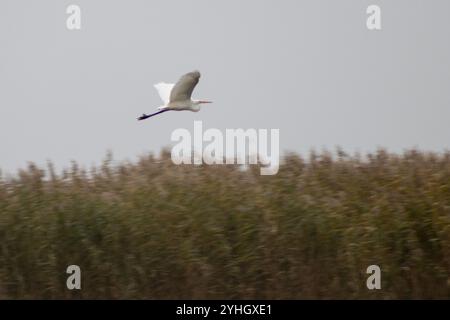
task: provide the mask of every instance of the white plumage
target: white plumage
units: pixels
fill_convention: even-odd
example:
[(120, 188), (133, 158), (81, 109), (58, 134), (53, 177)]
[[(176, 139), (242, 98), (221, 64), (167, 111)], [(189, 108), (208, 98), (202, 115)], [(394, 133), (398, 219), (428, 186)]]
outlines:
[(191, 97), (194, 89), (198, 83), (201, 75), (199, 71), (193, 71), (182, 76), (176, 84), (171, 84), (163, 82), (154, 85), (160, 96), (164, 104), (158, 108), (158, 112), (148, 115), (144, 114), (137, 120), (143, 120), (166, 111), (181, 111), (186, 110), (196, 112), (200, 111), (200, 105), (203, 104), (211, 103), (211, 101), (201, 100), (192, 100)]
[(160, 83), (154, 85), (154, 86), (158, 92), (162, 101), (164, 102), (164, 106), (166, 106), (170, 101), (170, 94), (175, 84), (171, 84), (162, 82)]

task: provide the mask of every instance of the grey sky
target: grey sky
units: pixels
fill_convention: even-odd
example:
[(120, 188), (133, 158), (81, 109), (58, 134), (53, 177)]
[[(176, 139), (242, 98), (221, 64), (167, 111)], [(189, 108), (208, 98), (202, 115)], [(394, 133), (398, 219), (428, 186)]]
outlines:
[[(60, 167), (68, 165), (73, 158), (88, 167), (102, 159), (109, 148), (117, 160), (133, 159), (149, 150), (159, 152), (161, 147), (171, 145), (170, 134), (176, 128), (193, 129), (193, 120), (203, 120), (204, 128), (280, 128), (280, 149), (306, 152), (311, 148), (333, 148), (338, 145), (351, 152), (373, 150), (379, 145), (395, 151), (416, 146), (426, 150), (441, 151), (450, 147), (450, 18), (450, 2), (446, 0), (423, 1), (299, 0), (226, 0), (119, 1), (103, 0), (42, 1), (2, 0), (0, 6), (0, 168), (10, 173), (32, 161), (42, 164), (49, 158)], [(212, 99), (214, 104), (206, 106), (198, 113), (172, 112), (141, 122), (134, 120), (138, 115), (155, 110), (161, 103), (153, 84), (160, 81), (175, 82), (180, 75), (195, 69), (202, 71), (202, 79), (194, 94), (195, 98)], [(378, 4), (382, 10), (382, 31), (371, 31), (366, 28), (366, 9), (369, 4)], [(78, 4), (82, 11), (82, 31), (66, 30), (66, 9), (69, 4)]]

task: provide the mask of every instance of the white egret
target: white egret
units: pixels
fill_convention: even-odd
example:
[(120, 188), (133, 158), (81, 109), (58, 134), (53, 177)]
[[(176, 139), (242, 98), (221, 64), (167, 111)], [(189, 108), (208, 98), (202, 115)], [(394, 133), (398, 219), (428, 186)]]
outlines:
[(176, 84), (160, 83), (154, 85), (164, 103), (165, 104), (159, 107), (159, 111), (148, 115), (144, 114), (137, 120), (143, 120), (167, 111), (182, 111), (186, 110), (194, 112), (199, 112), (201, 104), (213, 103), (211, 101), (201, 100), (192, 100), (191, 98), (194, 88), (198, 83), (201, 75), (199, 71), (193, 71), (182, 76)]

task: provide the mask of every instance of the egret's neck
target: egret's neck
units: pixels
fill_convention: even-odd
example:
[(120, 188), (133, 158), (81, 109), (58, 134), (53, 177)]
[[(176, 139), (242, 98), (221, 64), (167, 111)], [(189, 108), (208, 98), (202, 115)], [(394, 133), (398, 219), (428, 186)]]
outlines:
[(200, 110), (201, 106), (201, 105), (200, 101), (196, 100), (192, 100), (191, 111), (198, 112)]

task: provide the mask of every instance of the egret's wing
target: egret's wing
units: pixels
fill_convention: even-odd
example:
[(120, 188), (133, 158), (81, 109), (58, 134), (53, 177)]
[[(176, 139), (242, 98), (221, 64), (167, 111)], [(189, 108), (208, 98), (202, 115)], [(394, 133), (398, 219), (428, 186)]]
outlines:
[(173, 88), (170, 95), (170, 102), (177, 101), (181, 101), (190, 100), (193, 91), (195, 87), (199, 82), (200, 74), (197, 70), (183, 75)]
[(171, 92), (173, 88), (176, 85), (172, 84), (164, 83), (159, 83), (154, 85), (160, 96), (165, 105), (169, 104)]

